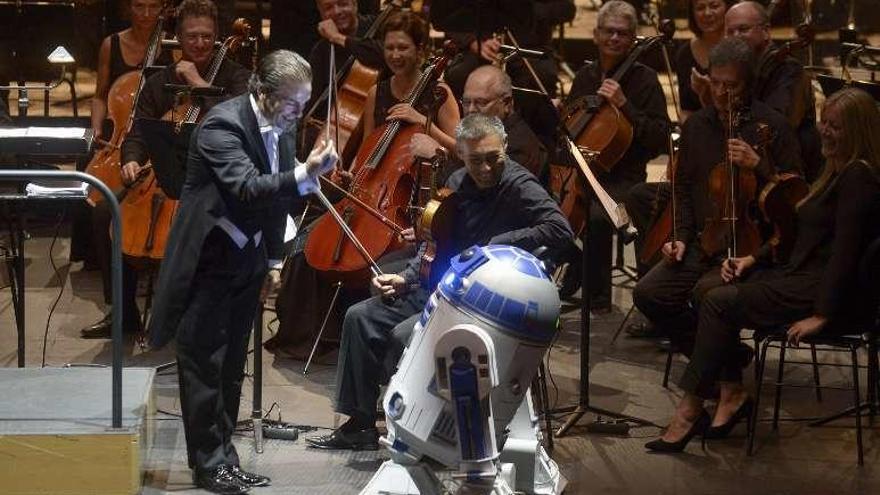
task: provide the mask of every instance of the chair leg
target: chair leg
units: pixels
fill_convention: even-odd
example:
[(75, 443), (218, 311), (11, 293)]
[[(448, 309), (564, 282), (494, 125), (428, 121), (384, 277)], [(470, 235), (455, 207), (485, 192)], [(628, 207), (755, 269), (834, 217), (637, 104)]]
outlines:
[(664, 375), (662, 384), (663, 388), (669, 389), (668, 383), (672, 365), (674, 355), (674, 351), (671, 346), (668, 352), (666, 360)]
[[(767, 350), (769, 346), (769, 338), (763, 342), (760, 348), (760, 357), (756, 363), (756, 389), (750, 427), (747, 431), (747, 455), (750, 456), (753, 454), (754, 444), (758, 422), (758, 416), (760, 408), (760, 401), (762, 389)], [(757, 343), (756, 350), (757, 352)]]
[(778, 430), (778, 422), (782, 391), (782, 383), (785, 360), (786, 342), (782, 341), (780, 344), (780, 349), (778, 369), (775, 391), (775, 400), (772, 425), (774, 431)]
[(822, 397), (820, 379), (818, 362), (817, 357), (817, 353), (815, 344), (810, 344), (812, 360), (812, 367), (815, 391), (817, 402), (822, 402)]
[(857, 441), (857, 448), (858, 462), (859, 466), (864, 466), (863, 451), (862, 424), (861, 419), (862, 414), (860, 405), (860, 387), (859, 380), (858, 349), (856, 346), (850, 346), (851, 358), (851, 362), (853, 378), (854, 404), (853, 404), (855, 416)]
[(877, 412), (878, 390), (878, 377), (880, 365), (878, 365), (878, 356), (876, 347), (873, 343), (869, 343), (867, 347), (868, 355), (868, 378), (867, 398), (869, 405), (869, 420), (872, 425)]

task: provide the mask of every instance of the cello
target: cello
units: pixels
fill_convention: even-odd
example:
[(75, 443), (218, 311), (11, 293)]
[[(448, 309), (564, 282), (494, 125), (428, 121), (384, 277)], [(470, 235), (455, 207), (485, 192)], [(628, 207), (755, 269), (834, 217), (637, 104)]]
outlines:
[[(590, 95), (577, 98), (563, 108), (560, 119), (566, 130), (579, 149), (589, 153), (597, 153), (595, 163), (602, 171), (610, 172), (619, 161), (632, 143), (633, 133), (632, 125), (618, 109), (599, 96)], [(659, 35), (639, 40), (611, 77), (615, 81), (619, 82), (643, 53), (648, 49), (671, 38), (672, 32), (668, 30)]]
[[(178, 202), (167, 197), (160, 187), (155, 172), (150, 169), (147, 174), (136, 182), (120, 203), (121, 220), (124, 226), (121, 242), (123, 253), (129, 257), (160, 260), (164, 257), (165, 247)], [(233, 28), (235, 34), (227, 38), (214, 56), (205, 78), (209, 85), (213, 82), (228, 52), (237, 49), (249, 35), (250, 25), (243, 19), (236, 19)], [(183, 120), (175, 122), (175, 130), (179, 131), (182, 124), (196, 122), (201, 113), (201, 107), (197, 104), (189, 102), (180, 106), (184, 108), (172, 109), (167, 115), (184, 115)]]
[[(398, 225), (407, 225), (406, 211), (415, 183), (412, 172), (413, 159), (409, 150), (410, 137), (422, 130), (420, 126), (411, 125), (405, 126), (397, 119), (377, 127), (361, 146), (356, 159), (349, 193), (376, 212), (391, 219)], [(338, 281), (362, 281), (369, 276), (364, 258), (335, 220), (335, 216), (327, 212), (319, 218), (309, 236), (305, 249), (306, 261), (315, 269)], [(364, 212), (360, 206), (349, 198), (344, 198), (333, 207), (339, 214), (373, 259), (401, 245), (396, 235), (372, 214)], [(448, 43), (443, 55), (435, 59), (423, 72), (413, 89), (404, 101), (410, 104), (415, 103), (433, 81), (440, 77), (454, 51), (454, 47)]]
[[(163, 7), (151, 36), (140, 70), (127, 72), (116, 79), (109, 89), (107, 98), (108, 118), (113, 122), (113, 132), (104, 147), (95, 154), (85, 168), (85, 172), (101, 180), (120, 199), (129, 188), (123, 184), (121, 173), (121, 145), (133, 124), (135, 111), (140, 94), (146, 80), (145, 74), (146, 68), (153, 65), (160, 51), (166, 9)], [(93, 207), (104, 200), (103, 195), (96, 189), (90, 187), (87, 202)]]

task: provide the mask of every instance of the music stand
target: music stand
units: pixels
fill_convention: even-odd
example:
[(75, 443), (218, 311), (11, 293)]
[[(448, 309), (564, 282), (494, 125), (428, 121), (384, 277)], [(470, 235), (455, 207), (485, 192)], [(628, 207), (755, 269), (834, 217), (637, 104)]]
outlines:
[(816, 76), (824, 94), (828, 96), (848, 86), (859, 88), (869, 93), (880, 104), (880, 83), (869, 81), (857, 81), (859, 80), (847, 81), (840, 78), (822, 74)]

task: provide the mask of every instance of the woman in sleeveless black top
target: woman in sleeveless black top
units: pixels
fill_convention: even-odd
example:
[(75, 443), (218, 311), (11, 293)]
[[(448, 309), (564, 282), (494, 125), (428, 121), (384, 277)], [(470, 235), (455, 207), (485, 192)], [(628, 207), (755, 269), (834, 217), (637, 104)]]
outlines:
[[(149, 41), (159, 16), (162, 5), (162, 0), (129, 0), (128, 4), (132, 24), (130, 28), (106, 37), (102, 43), (99, 54), (96, 90), (91, 103), (91, 123), (96, 138), (103, 138), (103, 124), (107, 114), (107, 99), (110, 88), (116, 79), (127, 72), (138, 69), (143, 61)], [(130, 62), (135, 62), (133, 66)]]
[(681, 45), (676, 54), (674, 66), (677, 77), (679, 99), (683, 121), (691, 113), (703, 107), (699, 96), (692, 86), (692, 78), (697, 77), (695, 73), (705, 77), (708, 72), (708, 54), (712, 47), (724, 37), (724, 15), (729, 6), (733, 4), (735, 0), (688, 0), (688, 17), (689, 27), (695, 36), (690, 42)]
[(403, 102), (415, 86), (421, 75), (420, 69), (430, 40), (427, 23), (416, 14), (409, 12), (400, 12), (389, 17), (384, 26), (382, 37), (385, 62), (392, 72), (391, 77), (378, 83), (370, 89), (365, 105), (364, 118), (364, 142), (377, 126), (378, 127), (387, 121), (397, 119), (406, 123), (424, 126), (432, 97), (432, 85), (439, 84), (447, 93), (447, 99), (439, 109), (435, 123), (430, 130), (430, 135), (445, 148), (453, 148), (455, 143), (453, 134), (460, 117), (457, 103), (450, 89), (443, 83), (435, 82), (425, 90), (413, 106)]

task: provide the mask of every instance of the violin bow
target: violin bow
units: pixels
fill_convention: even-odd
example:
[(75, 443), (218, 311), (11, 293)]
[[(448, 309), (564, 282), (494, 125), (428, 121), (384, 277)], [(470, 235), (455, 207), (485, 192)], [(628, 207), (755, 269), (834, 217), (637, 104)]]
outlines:
[(384, 274), (374, 259), (370, 255), (362, 244), (357, 238), (344, 220), (335, 209), (333, 204), (329, 201), (320, 189), (316, 189), (313, 193), (325, 207), (339, 225), (342, 231), (349, 239), (364, 259), (370, 265), (370, 269), (374, 277)]
[[(320, 188), (320, 180), (319, 186), (313, 193), (325, 207), (340, 227), (342, 231), (358, 251), (359, 253), (370, 266), (370, 270), (375, 277), (384, 274), (376, 262), (370, 255), (364, 246), (351, 230), (349, 226), (336, 210), (334, 206), (323, 193)], [(325, 124), (325, 143), (330, 142), (330, 130), (329, 119), (330, 113), (336, 106), (335, 59), (335, 49), (332, 43), (330, 45), (330, 78), (331, 84), (327, 99), (327, 121)], [(322, 181), (333, 184), (332, 182), (321, 177)], [(348, 196), (353, 199), (353, 195)]]

